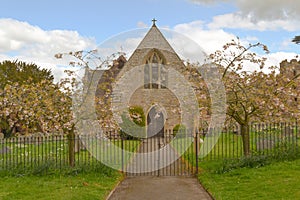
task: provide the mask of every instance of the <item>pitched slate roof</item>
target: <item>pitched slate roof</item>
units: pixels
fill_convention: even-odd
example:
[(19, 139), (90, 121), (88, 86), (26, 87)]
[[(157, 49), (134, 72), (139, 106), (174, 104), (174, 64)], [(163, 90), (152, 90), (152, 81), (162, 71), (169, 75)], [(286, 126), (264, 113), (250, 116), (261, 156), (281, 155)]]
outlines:
[(145, 36), (138, 46), (137, 49), (146, 49), (150, 48), (151, 49), (156, 48), (156, 49), (169, 51), (176, 54), (176, 53), (169, 43), (158, 28), (157, 28), (155, 24), (154, 24)]

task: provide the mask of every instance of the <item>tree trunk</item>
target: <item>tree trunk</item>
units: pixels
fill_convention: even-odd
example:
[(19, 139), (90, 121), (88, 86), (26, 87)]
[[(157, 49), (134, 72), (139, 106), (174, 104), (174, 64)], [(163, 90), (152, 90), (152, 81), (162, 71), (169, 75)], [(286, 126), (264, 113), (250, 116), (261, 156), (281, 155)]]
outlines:
[(69, 165), (72, 167), (76, 166), (75, 165), (75, 133), (73, 128), (71, 131), (70, 129), (68, 136), (67, 135), (68, 139), (68, 143), (69, 157)]
[(241, 127), (241, 131), (243, 146), (244, 155), (247, 156), (251, 155), (250, 154), (250, 132), (249, 125), (247, 124), (242, 124)]

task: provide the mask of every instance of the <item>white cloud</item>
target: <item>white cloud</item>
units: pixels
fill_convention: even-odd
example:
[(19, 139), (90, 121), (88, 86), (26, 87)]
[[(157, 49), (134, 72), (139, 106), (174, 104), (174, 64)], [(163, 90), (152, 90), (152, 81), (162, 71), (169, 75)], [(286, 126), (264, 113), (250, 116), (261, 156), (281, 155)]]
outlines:
[(150, 26), (145, 23), (141, 21), (140, 20), (137, 24), (137, 27), (140, 28), (146, 28)]
[(214, 4), (220, 2), (227, 2), (231, 0), (188, 0), (191, 2), (198, 4), (204, 4), (209, 5)]
[[(270, 72), (269, 67), (273, 67), (276, 66), (277, 68), (277, 70), (275, 71), (279, 72), (280, 63), (284, 60), (288, 60), (289, 61), (296, 58), (297, 54), (289, 52), (274, 52), (276, 53), (272, 53), (265, 55), (261, 55), (261, 57), (263, 57), (267, 58), (267, 59), (265, 63), (265, 67), (263, 68), (263, 72), (268, 73)], [(246, 63), (244, 69), (249, 71), (253, 71), (255, 70), (260, 71), (260, 69), (257, 65), (253, 63), (245, 62)]]
[(0, 27), (2, 27), (0, 30), (0, 45), (1, 47), (0, 52), (12, 51), (21, 49), (29, 43), (41, 43), (46, 42), (47, 38), (47, 34), (39, 28), (28, 24), (28, 23), (15, 20), (11, 19), (0, 19)]
[(300, 12), (299, 14), (300, 6), (300, 1), (296, 0), (284, 0), (286, 1), (278, 0), (243, 0), (189, 0), (192, 2), (202, 4), (213, 4), (222, 2), (225, 3), (230, 3), (236, 5), (239, 9), (243, 15), (248, 16), (246, 15), (250, 15), (255, 19), (260, 19), (269, 20), (280, 19), (295, 18), (299, 19), (300, 17)]
[[(225, 31), (219, 28), (211, 29), (206, 29), (203, 21), (194, 21), (194, 22), (182, 24), (179, 24), (173, 28), (176, 31), (187, 36), (200, 45), (204, 50), (206, 54), (209, 54), (222, 49), (223, 45), (227, 43), (236, 38), (236, 36)], [(260, 55), (267, 58), (266, 65), (266, 72), (268, 67), (273, 66), (279, 66), (280, 62), (286, 59), (289, 60), (295, 58), (297, 54), (290, 52), (273, 52), (266, 55)], [(181, 44), (179, 40), (175, 41), (170, 41), (170, 43), (174, 42), (175, 44), (174, 48), (179, 54), (183, 49), (186, 55), (195, 55), (195, 52), (189, 52), (187, 48), (185, 48), (186, 44)], [(240, 38), (242, 44), (246, 46), (250, 43), (252, 44), (258, 42), (258, 38), (250, 35), (244, 38)], [(258, 68), (254, 68), (253, 65), (249, 65), (249, 70), (259, 70)], [(283, 45), (285, 44), (283, 41)]]
[(254, 36), (248, 36), (242, 39), (248, 43), (251, 43), (258, 42), (258, 38)]
[[(46, 68), (51, 68), (57, 82), (57, 80), (64, 76), (63, 72), (68, 66), (69, 59), (58, 60), (54, 58), (54, 54), (65, 52), (83, 50), (89, 50), (97, 47), (96, 46), (94, 39), (81, 36), (76, 31), (62, 30), (55, 30), (47, 31), (35, 26), (29, 24), (29, 23), (11, 19), (2, 18), (0, 21), (0, 62), (7, 59), (12, 60), (16, 60), (16, 59), (28, 62), (32, 62)], [(66, 67), (57, 67), (61, 65)]]
[(208, 24), (208, 27), (212, 29), (225, 28), (238, 28), (243, 29), (264, 31), (269, 30), (277, 30), (281, 29), (285, 30), (290, 31), (300, 30), (300, 24), (298, 23), (294, 20), (286, 20), (278, 19), (270, 21), (265, 20), (253, 21), (251, 16), (250, 15), (246, 16), (244, 16), (240, 13), (230, 13), (228, 14), (220, 15), (213, 17), (213, 21), (212, 22)]
[(232, 40), (230, 39), (237, 38), (232, 34), (228, 33), (221, 29), (217, 29), (211, 30), (204, 29), (204, 23), (201, 21), (194, 21), (194, 22), (176, 25), (174, 28), (174, 30), (185, 35), (193, 40), (199, 44), (207, 54), (213, 53), (215, 51), (222, 48), (224, 44), (225, 44), (230, 41)]
[(129, 58), (138, 45), (142, 40), (146, 34), (148, 32), (149, 28), (137, 28), (139, 29), (135, 29), (128, 31), (122, 32), (118, 34), (113, 36), (106, 40), (98, 46), (98, 51), (100, 56), (104, 58), (108, 57), (117, 52), (124, 53), (126, 54), (127, 59)]
[(271, 53), (265, 56), (267, 58), (266, 65), (267, 66), (278, 66), (279, 68), (279, 64), (284, 60), (286, 60), (290, 61), (291, 59), (295, 59), (297, 55), (296, 53), (286, 52), (274, 52), (276, 53)]
[(236, 0), (238, 1), (234, 1), (240, 9), (244, 15), (250, 15), (254, 18), (252, 19), (261, 20), (259, 19), (267, 20), (288, 19), (293, 19), (291, 18), (300, 19), (300, 12), (299, 14), (300, 6), (300, 1), (294, 0), (284, 0), (286, 1), (278, 0), (263, 0), (265, 1), (257, 0)]
[(278, 41), (275, 41), (270, 47), (271, 49), (274, 45), (278, 50), (279, 51), (292, 51), (296, 52), (297, 48), (297, 46), (295, 49), (296, 44), (295, 44), (291, 42), (291, 38), (287, 37), (285, 37)]
[[(0, 61), (7, 60), (20, 60), (28, 62), (32, 62), (44, 68), (51, 69), (56, 79), (56, 81), (65, 76), (63, 71), (68, 68), (69, 59), (58, 60), (53, 57), (56, 53), (73, 51), (85, 49), (89, 50), (97, 47), (93, 39), (84, 37), (75, 31), (57, 30), (46, 31), (36, 26), (32, 26), (26, 22), (22, 22), (11, 19), (0, 19), (0, 27), (7, 27), (5, 28), (0, 28)], [(236, 36), (223, 30), (216, 23), (214, 26), (211, 24), (207, 26), (203, 21), (192, 21), (194, 22), (179, 24), (171, 29), (188, 37), (197, 43), (203, 49), (206, 54), (210, 54), (219, 49), (222, 49), (223, 45), (236, 37)], [(139, 29), (134, 35), (129, 30), (128, 34), (123, 35), (121, 34), (119, 40), (108, 40), (106, 45), (101, 46), (100, 53), (114, 53), (117, 51), (123, 51), (128, 53), (128, 57), (137, 46), (142, 39), (145, 33), (149, 29)], [(187, 45), (181, 37), (170, 37), (167, 38), (177, 52), (182, 55), (189, 57), (201, 55), (201, 52), (194, 53), (200, 49), (194, 45)], [(294, 58), (295, 54), (291, 53), (279, 52), (268, 55), (267, 65), (278, 65), (282, 60)], [(250, 36), (240, 39), (246, 44), (259, 41), (256, 37)], [(233, 17), (229, 15), (223, 19), (229, 19)], [(215, 22), (221, 19), (216, 18)]]
[(211, 28), (244, 28), (254, 30), (276, 30), (281, 29), (285, 30), (290, 31), (300, 30), (299, 19), (300, 21), (300, 1), (290, 0), (283, 1), (281, 0), (230, 0), (190, 0), (191, 2), (203, 4), (213, 4), (222, 2), (229, 3), (235, 5), (238, 9), (236, 12), (222, 15), (216, 16), (213, 21), (210, 25)]
[[(53, 51), (74, 50), (81, 50), (89, 47), (94, 44), (94, 40), (90, 38), (86, 38), (79, 35), (77, 31), (59, 30), (46, 31), (36, 26), (31, 25), (26, 22), (23, 22), (12, 19), (0, 19), (0, 27), (4, 27), (0, 29), (1, 47), (0, 52), (19, 51), (29, 50), (34, 49), (40, 49), (47, 50), (47, 52)], [(32, 52), (28, 53), (32, 55)]]

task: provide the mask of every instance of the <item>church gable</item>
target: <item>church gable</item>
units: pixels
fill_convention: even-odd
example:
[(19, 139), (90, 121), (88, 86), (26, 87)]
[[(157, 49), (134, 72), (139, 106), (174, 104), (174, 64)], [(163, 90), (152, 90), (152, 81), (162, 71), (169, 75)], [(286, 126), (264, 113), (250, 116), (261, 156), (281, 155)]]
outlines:
[[(112, 106), (112, 92), (115, 88), (120, 94), (120, 99), (122, 95), (131, 94), (127, 107), (142, 107), (146, 116), (153, 106), (157, 106), (165, 110), (163, 117), (165, 121), (164, 125), (164, 129), (171, 129), (182, 122), (181, 109), (179, 100), (175, 93), (186, 94), (190, 96), (194, 94), (186, 92), (184, 85), (174, 71), (177, 71), (189, 83), (192, 88), (197, 88), (201, 81), (201, 77), (197, 71), (189, 65), (185, 66), (183, 62), (156, 26), (154, 23), (153, 25), (138, 46), (126, 63), (126, 59), (115, 62), (113, 66), (103, 74), (108, 76), (103, 76), (99, 82), (97, 93), (97, 113), (101, 124), (105, 127), (118, 127), (113, 118), (113, 114), (110, 106)], [(138, 84), (133, 93), (129, 93), (128, 90), (134, 83)], [(191, 120), (189, 127), (198, 124)], [(200, 90), (196, 91), (197, 99), (200, 95)], [(124, 77), (126, 77), (127, 82), (123, 84)], [(119, 102), (115, 102), (115, 106), (119, 106)], [(184, 102), (189, 102), (189, 97)], [(188, 118), (194, 119), (192, 116)], [(135, 69), (132, 74), (132, 69)]]
[(161, 32), (156, 26), (154, 23), (153, 25), (146, 35), (145, 36), (139, 45), (138, 44), (137, 50), (140, 49), (152, 49), (154, 48), (162, 50), (171, 52), (176, 54), (174, 50), (168, 42)]
[(136, 49), (128, 60), (121, 72), (119, 77), (123, 75), (127, 71), (135, 67), (140, 66), (147, 64), (148, 64), (149, 60), (149, 59), (152, 55), (156, 54), (156, 58), (160, 58), (162, 59), (160, 64), (162, 64), (167, 67), (171, 67), (177, 70), (178, 71), (182, 71), (185, 67), (185, 65), (172, 47), (154, 23), (151, 28), (140, 43)]

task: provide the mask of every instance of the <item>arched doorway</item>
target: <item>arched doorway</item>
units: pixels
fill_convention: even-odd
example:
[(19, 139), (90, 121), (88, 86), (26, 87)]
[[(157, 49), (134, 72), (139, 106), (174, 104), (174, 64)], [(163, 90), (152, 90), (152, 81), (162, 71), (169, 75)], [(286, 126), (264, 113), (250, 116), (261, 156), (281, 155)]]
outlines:
[(154, 137), (163, 137), (164, 135), (164, 115), (162, 111), (156, 106), (153, 106), (149, 111), (147, 115), (147, 138)]

